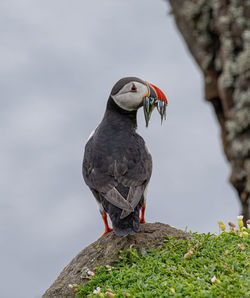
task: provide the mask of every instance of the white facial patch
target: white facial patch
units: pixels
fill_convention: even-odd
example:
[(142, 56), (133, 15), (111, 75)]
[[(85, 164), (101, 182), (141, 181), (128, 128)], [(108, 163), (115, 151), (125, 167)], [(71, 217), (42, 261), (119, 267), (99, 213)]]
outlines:
[[(143, 97), (144, 95), (148, 93), (148, 89), (147, 86), (139, 82), (134, 82), (132, 81), (125, 85), (124, 86), (116, 95), (111, 95), (111, 96), (117, 105), (123, 109), (127, 111), (130, 111), (137, 110), (142, 103)], [(136, 87), (137, 91), (131, 91), (133, 85)]]

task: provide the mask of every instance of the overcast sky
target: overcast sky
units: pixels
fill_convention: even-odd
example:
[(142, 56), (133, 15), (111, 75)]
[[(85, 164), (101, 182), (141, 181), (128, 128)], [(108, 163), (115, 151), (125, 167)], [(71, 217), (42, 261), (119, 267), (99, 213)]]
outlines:
[(149, 189), (146, 214), (146, 220), (150, 222), (160, 221), (181, 228), (187, 227), (193, 231), (206, 232), (218, 232), (217, 220), (234, 220), (239, 213), (239, 206), (235, 192), (228, 182), (230, 170), (222, 151), (219, 129), (211, 106), (204, 102), (201, 73), (189, 54), (174, 24), (172, 16), (168, 15), (169, 7), (163, 0), (94, 0), (90, 1), (42, 0), (35, 1), (29, 0), (1, 0), (0, 5), (0, 82), (1, 100), (0, 119), (1, 123), (0, 188), (0, 236), (1, 262), (0, 275), (0, 296), (6, 298), (27, 298), (40, 297), (55, 279), (60, 272), (79, 251), (102, 235), (104, 227), (94, 198), (82, 179), (81, 168), (84, 146), (89, 135), (102, 119), (110, 90), (117, 80), (125, 76), (137, 76), (150, 82), (162, 89), (168, 98), (167, 120), (161, 127), (159, 114), (155, 111), (148, 129), (145, 128), (143, 110), (139, 111), (138, 130), (146, 141), (153, 157), (153, 173)]

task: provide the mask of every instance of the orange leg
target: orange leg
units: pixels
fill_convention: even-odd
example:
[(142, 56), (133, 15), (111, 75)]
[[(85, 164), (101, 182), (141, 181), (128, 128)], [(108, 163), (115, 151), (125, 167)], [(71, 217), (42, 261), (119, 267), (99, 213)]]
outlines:
[(113, 228), (110, 228), (108, 223), (107, 214), (105, 213), (103, 213), (102, 216), (104, 223), (105, 227), (105, 231), (104, 232), (101, 236), (101, 237), (110, 232), (113, 231)]
[(146, 223), (144, 216), (145, 214), (146, 205), (144, 203), (142, 206), (141, 212), (140, 223)]

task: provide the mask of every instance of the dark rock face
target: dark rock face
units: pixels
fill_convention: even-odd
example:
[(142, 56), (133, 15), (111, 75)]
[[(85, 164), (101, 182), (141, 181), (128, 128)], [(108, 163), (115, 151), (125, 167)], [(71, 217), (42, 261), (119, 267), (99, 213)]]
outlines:
[(174, 16), (177, 26), (183, 37), (190, 52), (199, 66), (204, 76), (204, 83), (205, 99), (212, 104), (219, 123), (221, 128), (221, 135), (224, 152), (231, 165), (231, 172), (230, 181), (237, 191), (242, 207), (242, 214), (246, 221), (250, 216), (250, 100), (250, 1), (244, 1), (236, 0), (232, 1), (202, 0), (168, 0), (172, 8), (171, 12)]
[(136, 249), (141, 253), (148, 249), (156, 248), (162, 244), (166, 235), (174, 236), (179, 239), (186, 239), (193, 236), (190, 234), (174, 228), (166, 224), (160, 223), (148, 223), (141, 225), (141, 231), (133, 235), (123, 236), (117, 236), (112, 232), (99, 239), (84, 249), (65, 267), (56, 280), (46, 292), (43, 296), (43, 298), (54, 297), (74, 297), (75, 293), (73, 288), (69, 287), (69, 285), (74, 283), (79, 284), (89, 281), (87, 280), (86, 269), (93, 270), (94, 267), (104, 265), (111, 264), (118, 260), (118, 254), (120, 250), (131, 248)]

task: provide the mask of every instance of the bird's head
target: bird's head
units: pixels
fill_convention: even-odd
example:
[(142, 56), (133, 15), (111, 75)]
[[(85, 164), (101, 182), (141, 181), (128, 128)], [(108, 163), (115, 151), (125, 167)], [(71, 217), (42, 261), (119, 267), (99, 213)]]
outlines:
[(135, 77), (127, 77), (119, 80), (114, 86), (111, 91), (111, 97), (118, 106), (124, 110), (129, 112), (137, 110), (143, 106), (144, 108), (144, 114), (147, 128), (149, 121), (152, 111), (156, 107), (161, 116), (161, 121), (166, 118), (166, 107), (168, 103), (167, 99), (163, 92), (159, 88), (152, 84), (148, 82)]

